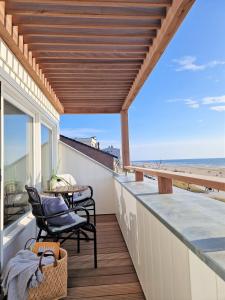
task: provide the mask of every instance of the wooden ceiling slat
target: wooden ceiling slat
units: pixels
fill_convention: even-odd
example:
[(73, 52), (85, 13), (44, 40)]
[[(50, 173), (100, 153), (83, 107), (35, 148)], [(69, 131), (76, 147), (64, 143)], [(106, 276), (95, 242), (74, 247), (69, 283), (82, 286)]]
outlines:
[[(65, 1), (60, 1), (60, 4), (64, 6), (80, 6), (89, 7), (89, 6), (93, 7), (93, 5), (96, 7), (113, 7), (120, 8), (141, 7), (145, 8), (162, 7), (167, 7), (171, 5), (172, 1), (173, 0), (143, 0), (137, 1), (133, 0), (121, 0), (101, 1), (103, 0), (97, 1), (85, 1), (67, 0)], [(40, 0), (36, 1), (24, 0), (8, 0), (7, 7), (12, 9), (17, 8), (29, 9), (35, 7), (42, 8), (44, 4), (45, 6), (48, 5), (54, 6), (58, 4), (58, 1), (52, 0)]]
[(113, 44), (114, 45), (131, 45), (148, 46), (152, 44), (152, 39), (150, 38), (134, 36), (135, 37), (127, 37), (99, 36), (79, 37), (61, 36), (57, 36), (49, 35), (51, 36), (39, 35), (26, 35), (24, 38), (24, 42), (28, 44), (42, 43), (43, 44), (52, 44), (65, 45), (74, 44), (89, 45), (94, 44), (109, 45)]
[(32, 7), (32, 3), (25, 4), (21, 3), (14, 3), (8, 2), (7, 6), (7, 10), (9, 14), (16, 16), (27, 16), (32, 15), (45, 16), (64, 17), (93, 18), (104, 19), (108, 18), (119, 19), (131, 19), (135, 17), (136, 19), (141, 18), (148, 18), (159, 19), (165, 17), (166, 13), (166, 8), (164, 7), (159, 8), (155, 7), (125, 7), (98, 7), (94, 5), (88, 7), (84, 7), (77, 5), (65, 5), (60, 2), (56, 5), (49, 5), (46, 3), (41, 3), (40, 7), (36, 2)]
[(73, 63), (53, 63), (55, 64), (49, 63), (44, 63), (40, 64), (40, 68), (43, 69), (48, 70), (57, 70), (62, 69), (67, 70), (71, 69), (82, 70), (114, 70), (139, 70), (139, 69), (141, 65), (140, 63), (127, 63), (126, 61), (122, 63)]
[(61, 26), (35, 26), (21, 25), (19, 30), (19, 34), (42, 35), (50, 35), (79, 36), (98, 36), (96, 35), (105, 36), (123, 36), (127, 37), (131, 36), (150, 37), (155, 37), (157, 33), (155, 29), (145, 29), (131, 28), (133, 29), (125, 28), (89, 28), (77, 28)]
[(93, 107), (89, 108), (89, 106), (80, 107), (76, 108), (70, 105), (71, 106), (66, 106), (65, 104), (64, 114), (116, 114), (120, 111), (121, 107), (122, 106), (120, 106), (113, 108), (106, 108), (104, 107), (100, 109), (101, 108), (97, 108)]
[(120, 73), (113, 75), (115, 74), (81, 74), (66, 73), (58, 74), (50, 74), (52, 73), (48, 74), (48, 78), (52, 80), (57, 79), (61, 79), (63, 78), (68, 79), (72, 79), (75, 81), (81, 81), (93, 80), (98, 81), (102, 80), (107, 81), (115, 80), (122, 81), (128, 81), (134, 78), (134, 75), (126, 74), (118, 74)]
[(135, 59), (144, 59), (146, 54), (140, 54), (134, 53), (136, 54), (128, 53), (106, 53), (102, 52), (98, 53), (94, 53), (90, 52), (86, 53), (75, 53), (67, 51), (58, 53), (54, 52), (46, 52), (38, 53), (38, 56), (35, 52), (33, 56), (38, 57), (39, 60), (44, 59), (49, 59), (47, 58), (56, 59), (60, 58), (63, 59), (69, 59), (67, 58), (79, 59), (83, 60), (84, 59), (131, 59), (137, 60)]
[[(37, 29), (37, 31), (42, 28), (46, 28), (46, 30), (50, 30), (50, 31), (55, 28), (59, 28), (62, 30), (66, 30), (64, 31), (77, 29), (78, 30), (156, 30), (160, 28), (161, 26), (161, 21), (159, 20), (153, 20), (147, 24), (142, 24), (131, 22), (116, 22), (118, 23), (112, 22), (103, 22), (103, 24), (86, 24), (83, 22), (78, 24), (77, 22), (73, 24), (62, 24), (58, 22), (54, 25), (50, 23), (43, 24), (41, 23), (35, 22), (35, 24), (30, 23), (20, 24), (20, 28), (19, 30), (22, 35), (23, 33), (23, 28), (26, 32), (26, 30)], [(29, 32), (33, 34), (33, 31)]]
[(78, 16), (74, 17), (73, 14), (70, 18), (68, 15), (63, 17), (37, 15), (29, 14), (25, 16), (16, 14), (18, 15), (13, 15), (13, 22), (18, 25), (23, 24), (32, 24), (53, 25), (51, 24), (60, 25), (75, 25), (80, 27), (84, 27), (91, 26), (95, 28), (95, 26), (105, 26), (105, 22), (109, 28), (111, 26), (115, 26), (118, 28), (123, 27), (128, 28), (131, 26), (138, 28), (140, 27), (155, 28), (159, 28), (161, 25), (161, 18), (154, 19), (150, 18), (143, 18), (137, 19), (133, 16), (125, 19), (121, 16), (118, 18), (114, 18), (111, 16), (104, 16), (104, 18), (99, 18), (95, 16), (97, 18), (93, 18), (87, 16), (87, 15), (79, 17)]
[(129, 52), (146, 53), (148, 50), (149, 46), (135, 45), (130, 45), (128, 46), (120, 44), (120, 45), (114, 44), (116, 45), (110, 45), (96, 44), (98, 45), (92, 44), (66, 44), (66, 48), (65, 49), (65, 45), (56, 44), (52, 43), (46, 44), (40, 43), (37, 43), (29, 45), (29, 49), (35, 53), (41, 51), (66, 51), (72, 51), (76, 52), (85, 51), (107, 52), (105, 51), (114, 52)]

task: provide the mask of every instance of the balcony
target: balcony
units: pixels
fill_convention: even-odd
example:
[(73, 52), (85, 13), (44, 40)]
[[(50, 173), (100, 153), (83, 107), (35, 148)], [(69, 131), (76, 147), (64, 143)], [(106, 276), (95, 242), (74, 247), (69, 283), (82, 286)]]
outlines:
[[(92, 263), (92, 246), (86, 242), (82, 242), (80, 255), (76, 253), (76, 245), (68, 242), (65, 246), (69, 254), (68, 299), (97, 299), (200, 300), (225, 300), (225, 238), (224, 203), (212, 200), (205, 195), (198, 195), (172, 187), (172, 180), (176, 178), (189, 182), (225, 190), (224, 179), (203, 177), (195, 175), (185, 176), (168, 172), (135, 168), (130, 164), (128, 109), (194, 2), (193, 0), (97, 1), (48, 1), (10, 0), (0, 2), (0, 66), (1, 88), (1, 137), (3, 148), (1, 155), (1, 169), (7, 161), (6, 136), (2, 129), (7, 127), (5, 117), (21, 115), (27, 120), (22, 141), (27, 140), (29, 145), (29, 156), (25, 150), (23, 157), (17, 157), (12, 153), (9, 171), (4, 170), (1, 184), (0, 247), (1, 270), (15, 253), (24, 247), (25, 241), (32, 236), (36, 236), (37, 230), (33, 216), (26, 204), (26, 210), (16, 207), (22, 215), (4, 218), (6, 186), (15, 190), (18, 186), (23, 194), (23, 187), (28, 181), (41, 190), (57, 164), (59, 173), (69, 173), (81, 184), (93, 186), (97, 209), (98, 260), (99, 268), (94, 271)], [(121, 116), (122, 154), (124, 175), (118, 175), (107, 167), (112, 164), (102, 164), (59, 140), (59, 123), (60, 115), (65, 113), (78, 114), (90, 114), (115, 113)], [(41, 135), (43, 130), (48, 133), (47, 143), (42, 143)], [(156, 180), (146, 179), (143, 174), (154, 176)], [(21, 161), (21, 166), (15, 168), (14, 161)], [(9, 220), (11, 224), (7, 228), (2, 224)], [(125, 174), (131, 170), (136, 174)]]

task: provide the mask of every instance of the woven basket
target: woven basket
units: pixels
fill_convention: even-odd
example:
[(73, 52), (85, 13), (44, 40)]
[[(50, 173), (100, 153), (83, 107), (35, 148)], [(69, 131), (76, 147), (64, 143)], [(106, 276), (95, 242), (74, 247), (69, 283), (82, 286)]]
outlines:
[(67, 253), (65, 249), (60, 248), (60, 259), (55, 261), (55, 263), (50, 265), (44, 266), (40, 268), (44, 276), (44, 279), (42, 283), (36, 288), (32, 288), (28, 289), (28, 300), (54, 300), (63, 298), (67, 296)]

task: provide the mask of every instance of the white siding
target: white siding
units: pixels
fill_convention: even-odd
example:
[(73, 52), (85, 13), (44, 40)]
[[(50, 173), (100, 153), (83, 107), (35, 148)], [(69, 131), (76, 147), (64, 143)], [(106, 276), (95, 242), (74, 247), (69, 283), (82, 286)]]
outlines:
[(225, 300), (225, 282), (192, 252), (164, 225), (128, 191), (115, 179), (116, 205), (116, 213), (118, 221), (136, 270), (138, 276), (147, 300)]

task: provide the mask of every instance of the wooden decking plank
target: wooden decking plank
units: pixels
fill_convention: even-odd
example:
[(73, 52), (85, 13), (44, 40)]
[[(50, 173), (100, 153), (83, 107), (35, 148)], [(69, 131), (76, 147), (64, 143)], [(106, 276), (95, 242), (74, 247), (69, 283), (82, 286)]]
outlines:
[[(134, 293), (136, 294), (119, 295), (108, 296), (100, 297), (102, 296), (98, 297), (86, 298), (82, 298), (82, 300), (104, 300), (102, 299), (107, 300), (141, 300), (145, 299), (143, 293)], [(73, 300), (77, 299), (72, 296), (68, 296), (67, 300), (68, 299)]]
[(129, 274), (117, 274), (113, 275), (109, 274), (109, 275), (85, 277), (77, 278), (69, 278), (68, 282), (68, 286), (69, 288), (76, 287), (91, 286), (115, 284), (120, 284), (136, 282), (138, 281), (137, 276), (135, 273), (131, 273)]
[(76, 299), (82, 299), (85, 297), (90, 299), (93, 297), (103, 297), (113, 295), (124, 295), (128, 294), (141, 293), (142, 291), (139, 283), (137, 281), (136, 283), (116, 284), (105, 285), (95, 286), (82, 287), (72, 288), (68, 289), (68, 295), (76, 295)]
[(127, 266), (123, 266), (109, 267), (105, 267), (94, 269), (92, 268), (88, 269), (73, 269), (69, 271), (69, 277), (79, 278), (82, 277), (101, 276), (106, 275), (107, 277), (110, 273), (110, 275), (125, 274), (135, 273), (134, 267), (131, 265)]
[(80, 253), (76, 252), (78, 242), (69, 240), (65, 243), (65, 247), (68, 251), (69, 256), (68, 261), (68, 295), (66, 299), (99, 300), (141, 300), (145, 299), (131, 259), (118, 224), (114, 215), (106, 215), (102, 216), (97, 216), (97, 237), (98, 259), (98, 269), (93, 269), (93, 241), (81, 241)]

